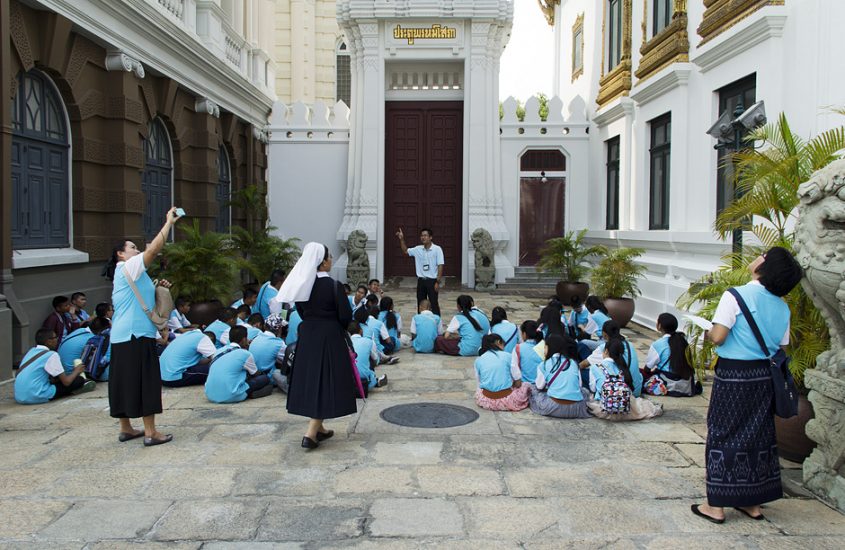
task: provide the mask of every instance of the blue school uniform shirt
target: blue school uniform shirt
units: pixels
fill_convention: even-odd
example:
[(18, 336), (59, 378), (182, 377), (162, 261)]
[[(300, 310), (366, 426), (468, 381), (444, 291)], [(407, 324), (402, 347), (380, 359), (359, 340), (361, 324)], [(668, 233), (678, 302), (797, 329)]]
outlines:
[[(538, 368), (538, 378), (542, 375), (548, 396), (558, 399), (563, 399), (573, 401), (583, 401), (583, 396), (581, 393), (581, 379), (580, 370), (577, 362), (563, 357), (559, 354), (556, 354), (541, 363)], [(554, 378), (554, 380), (549, 387), (548, 382)], [(557, 373), (559, 369), (566, 369), (561, 372)]]
[(220, 342), (221, 335), (232, 328), (226, 323), (218, 319), (214, 321), (205, 328), (205, 332), (212, 332), (215, 336), (215, 346), (219, 349), (225, 345)]
[(50, 376), (58, 376), (64, 372), (58, 354), (54, 351), (50, 351), (44, 346), (39, 345), (34, 347), (27, 352), (22, 359), (21, 364), (25, 363), (38, 354), (46, 350), (45, 354), (37, 358), (18, 373), (14, 380), (14, 395), (15, 401), (21, 404), (40, 404), (45, 403), (54, 398), (56, 393), (56, 388), (50, 381)]
[(66, 373), (73, 370), (73, 361), (81, 358), (83, 350), (88, 341), (93, 335), (89, 328), (81, 328), (72, 332), (64, 337), (57, 351)]
[(654, 342), (651, 346), (650, 353), (652, 349), (659, 359), (654, 366), (657, 370), (665, 372), (671, 372), (669, 338), (667, 335)]
[(430, 313), (421, 313), (413, 317), (415, 333), (413, 342), (413, 346), (416, 352), (421, 353), (432, 353), (434, 350), (434, 342), (438, 335), (438, 331), (441, 324), (441, 320), (440, 316)]
[[(641, 397), (643, 381), (643, 376), (640, 369), (638, 356), (634, 347), (629, 341), (625, 340), (626, 349), (623, 353), (624, 360), (628, 363), (633, 385), (630, 389), (635, 397)], [(602, 354), (605, 350), (606, 342), (602, 341), (593, 353)]]
[(238, 299), (240, 300), (237, 300), (230, 305), (231, 308), (236, 309), (237, 309), (244, 304), (244, 303), (243, 299)]
[(278, 337), (269, 335), (265, 333), (260, 333), (250, 342), (249, 351), (253, 355), (258, 371), (272, 377), (280, 351), (286, 347), (283, 340)]
[(393, 328), (387, 328), (386, 323), (387, 311), (383, 311), (379, 313), (378, 320), (382, 322), (387, 329), (390, 336), (394, 341), (395, 351), (399, 349), (401, 345), (399, 335), (399, 328), (397, 328), (401, 326), (401, 318), (399, 314), (394, 311), (396, 318), (397, 325)]
[(479, 387), (488, 391), (495, 392), (504, 390), (513, 386), (513, 380), (510, 365), (510, 355), (504, 351), (496, 350), (488, 350), (476, 359), (474, 365), (477, 375), (479, 383)]
[(570, 314), (568, 324), (576, 329), (580, 325), (586, 326), (589, 321), (590, 316), (589, 312), (586, 308), (582, 307), (581, 311), (577, 311), (573, 309)]
[(234, 403), (244, 401), (247, 397), (248, 385), (246, 381), (247, 375), (244, 365), (252, 356), (248, 350), (242, 349), (236, 344), (230, 344), (217, 352), (217, 359), (213, 360), (205, 386), (205, 393), (209, 401), (216, 403)]
[[(770, 355), (775, 354), (783, 341), (789, 328), (790, 312), (788, 305), (780, 298), (770, 292), (758, 282), (754, 281), (736, 289), (742, 297), (758, 326)], [(736, 314), (735, 321), (722, 345), (715, 347), (719, 357), (737, 360), (757, 360), (765, 358), (745, 316), (740, 311)], [(712, 322), (722, 324), (728, 322), (718, 316), (723, 308), (722, 300), (736, 301), (727, 291), (723, 296)]]
[[(521, 378), (523, 382), (534, 384), (537, 374), (537, 369), (543, 360), (534, 349), (538, 342), (533, 340), (529, 340), (518, 345), (519, 353), (519, 366), (521, 373)], [(514, 354), (517, 353), (515, 348)]]
[(375, 387), (377, 382), (377, 378), (371, 367), (370, 361), (373, 354), (373, 350), (375, 345), (373, 341), (358, 334), (353, 334), (351, 339), (356, 356), (356, 365), (360, 376), (362, 380), (366, 381), (367, 386), (371, 389)]
[(375, 344), (379, 353), (383, 353), (385, 348), (381, 340), (382, 337), (381, 332), (382, 327), (384, 327), (384, 323), (378, 319), (371, 316), (367, 320), (366, 324), (361, 327), (363, 332), (363, 337), (371, 339)]
[(260, 288), (256, 302), (252, 307), (252, 313), (259, 313), (266, 319), (270, 314), (270, 301), (278, 294), (278, 290), (271, 286), (270, 282), (268, 281)]
[(298, 328), (302, 321), (301, 317), (297, 310), (293, 309), (291, 312), (288, 319), (288, 331), (285, 340), (285, 345), (290, 346), (296, 343), (298, 339)]
[(128, 272), (138, 276), (134, 280), (140, 294), (148, 308), (153, 308), (155, 304), (155, 286), (146, 272), (146, 267), (143, 262), (143, 254), (139, 253), (125, 262), (119, 262), (115, 270), (112, 298), (114, 313), (112, 320), (111, 337), (111, 343), (122, 343), (130, 341), (132, 337), (140, 337), (157, 338), (158, 332), (155, 326), (147, 316), (129, 285), (126, 278)]
[(476, 356), (480, 350), (482, 337), (490, 332), (490, 327), (489, 321), (485, 315), (474, 307), (470, 312), (470, 314), (480, 326), (481, 330), (476, 329), (465, 315), (461, 314), (456, 317), (459, 323), (459, 327), (458, 331), (460, 335), (459, 352), (461, 356)]
[(512, 353), (519, 342), (519, 329), (512, 323), (506, 320), (504, 320), (491, 327), (491, 333), (497, 334), (502, 337), (502, 338), (505, 343), (504, 351), (508, 353)]
[(595, 334), (600, 340), (602, 337), (602, 330), (604, 323), (610, 320), (610, 317), (605, 314), (599, 310), (597, 310), (589, 315), (595, 323), (597, 327)]
[(185, 370), (196, 365), (204, 357), (198, 348), (201, 340), (207, 339), (206, 348), (213, 346), (210, 340), (200, 329), (195, 329), (182, 334), (168, 345), (160, 357), (161, 380), (166, 381), (176, 381), (182, 379)]

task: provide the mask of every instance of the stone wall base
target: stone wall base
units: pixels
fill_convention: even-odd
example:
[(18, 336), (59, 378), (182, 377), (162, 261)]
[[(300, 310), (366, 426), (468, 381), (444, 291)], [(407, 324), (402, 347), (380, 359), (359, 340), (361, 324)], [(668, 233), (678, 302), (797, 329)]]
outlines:
[(806, 460), (803, 466), (803, 476), (805, 487), (841, 511), (845, 513), (845, 381), (817, 369), (812, 369), (805, 372), (805, 384), (811, 390), (808, 396), (813, 405), (815, 418), (808, 423), (806, 430), (808, 436), (819, 445)]

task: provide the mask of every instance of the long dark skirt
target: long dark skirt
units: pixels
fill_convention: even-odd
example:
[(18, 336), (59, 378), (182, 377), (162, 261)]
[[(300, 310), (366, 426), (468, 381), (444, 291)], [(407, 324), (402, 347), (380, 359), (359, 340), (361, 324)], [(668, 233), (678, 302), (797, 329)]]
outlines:
[(769, 361), (743, 361), (720, 358), (717, 364), (707, 420), (708, 433), (706, 444), (706, 485), (708, 502), (711, 506), (726, 507), (749, 507), (772, 501), (782, 497), (780, 469), (775, 434), (772, 386)]
[(318, 419), (327, 419), (345, 416), (356, 412), (356, 388), (348, 350), (343, 331), (335, 318), (327, 320), (304, 320), (300, 325), (294, 364), (290, 375), (287, 402), (287, 410), (292, 414)]
[(156, 340), (148, 337), (132, 337), (130, 341), (111, 345), (110, 373), (108, 383), (109, 393), (110, 415), (116, 418), (136, 418), (162, 413), (162, 383), (158, 356), (156, 352)]

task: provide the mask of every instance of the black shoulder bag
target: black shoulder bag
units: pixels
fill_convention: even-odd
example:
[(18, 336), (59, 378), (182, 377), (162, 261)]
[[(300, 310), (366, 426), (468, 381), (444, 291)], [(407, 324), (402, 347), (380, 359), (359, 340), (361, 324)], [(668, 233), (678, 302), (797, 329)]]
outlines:
[(728, 290), (734, 297), (740, 309), (745, 317), (763, 352), (770, 362), (770, 369), (774, 393), (774, 409), (777, 416), (783, 418), (790, 418), (798, 415), (798, 393), (794, 379), (789, 369), (790, 359), (783, 350), (779, 349), (774, 355), (770, 354), (757, 324), (741, 295), (734, 287)]

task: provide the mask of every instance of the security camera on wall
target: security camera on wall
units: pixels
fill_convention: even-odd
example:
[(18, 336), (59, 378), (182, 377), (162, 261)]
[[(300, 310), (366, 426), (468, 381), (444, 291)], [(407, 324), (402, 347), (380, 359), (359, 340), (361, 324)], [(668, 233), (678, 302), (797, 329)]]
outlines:
[(749, 108), (741, 115), (737, 118), (737, 122), (749, 130), (755, 129), (765, 124), (767, 120), (765, 112), (764, 101), (761, 100), (757, 102)]
[(731, 123), (732, 113), (725, 111), (706, 133), (716, 139), (721, 141), (725, 138), (729, 138), (732, 134), (733, 128)]

